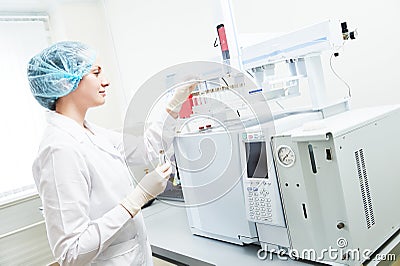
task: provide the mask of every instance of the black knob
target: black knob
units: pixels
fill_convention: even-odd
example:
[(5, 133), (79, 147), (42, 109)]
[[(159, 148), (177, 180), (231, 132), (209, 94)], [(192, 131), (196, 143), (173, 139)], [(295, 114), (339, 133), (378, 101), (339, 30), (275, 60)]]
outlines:
[(345, 226), (346, 225), (342, 222), (341, 222), (337, 224), (337, 228), (339, 229), (343, 229)]
[(347, 33), (348, 32), (347, 23), (346, 22), (342, 22), (341, 25), (342, 33)]

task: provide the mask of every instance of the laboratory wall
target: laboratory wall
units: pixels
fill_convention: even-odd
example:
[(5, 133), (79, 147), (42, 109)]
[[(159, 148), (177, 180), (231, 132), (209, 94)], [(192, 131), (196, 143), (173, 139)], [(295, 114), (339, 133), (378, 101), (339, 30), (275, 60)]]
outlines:
[(50, 21), (53, 35), (53, 42), (64, 40), (76, 40), (84, 42), (90, 45), (96, 50), (98, 55), (97, 59), (103, 70), (105, 77), (109, 80), (111, 84), (107, 90), (106, 105), (89, 110), (87, 119), (91, 121), (105, 127), (112, 129), (121, 129), (123, 117), (121, 105), (125, 100), (124, 93), (121, 89), (118, 67), (111, 36), (104, 10), (104, 7), (101, 1), (61, 1), (61, 4), (56, 4), (50, 5), (48, 13), (50, 17)]
[[(118, 0), (103, 0), (106, 14), (112, 33), (122, 81), (122, 87), (129, 100), (145, 81), (160, 71), (171, 66), (181, 63), (201, 60), (220, 59), (220, 47), (214, 47), (214, 43), (217, 36), (216, 25), (220, 24), (221, 14), (219, 1), (211, 0), (196, 1), (176, 0), (163, 1), (157, 0), (140, 1)], [(134, 106), (139, 109), (143, 107)]]

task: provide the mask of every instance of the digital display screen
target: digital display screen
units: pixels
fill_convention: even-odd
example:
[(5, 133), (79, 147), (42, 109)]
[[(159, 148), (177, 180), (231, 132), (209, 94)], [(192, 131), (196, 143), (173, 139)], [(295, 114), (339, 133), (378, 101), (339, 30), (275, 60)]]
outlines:
[(248, 178), (268, 178), (268, 168), (266, 150), (266, 142), (245, 142), (246, 157), (247, 169), (247, 174)]

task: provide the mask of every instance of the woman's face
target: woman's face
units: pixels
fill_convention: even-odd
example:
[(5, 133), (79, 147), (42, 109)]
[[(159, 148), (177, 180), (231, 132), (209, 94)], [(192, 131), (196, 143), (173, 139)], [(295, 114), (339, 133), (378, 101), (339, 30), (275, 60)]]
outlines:
[(74, 94), (74, 100), (78, 102), (81, 107), (88, 108), (97, 106), (101, 105), (105, 103), (106, 87), (109, 86), (109, 82), (102, 76), (102, 69), (98, 64), (94, 64), (91, 69), (89, 73), (84, 76), (81, 80), (76, 90), (70, 94)]

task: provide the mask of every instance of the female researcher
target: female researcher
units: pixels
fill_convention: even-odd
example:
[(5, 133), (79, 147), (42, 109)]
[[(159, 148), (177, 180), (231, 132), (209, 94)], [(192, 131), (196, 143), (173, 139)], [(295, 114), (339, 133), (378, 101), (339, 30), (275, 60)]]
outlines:
[[(169, 162), (159, 166), (141, 180), (137, 186), (133, 187), (130, 174), (122, 154), (122, 136), (94, 125), (85, 120), (86, 113), (89, 108), (101, 105), (105, 102), (105, 92), (109, 83), (102, 76), (102, 68), (95, 63), (95, 53), (90, 47), (78, 42), (60, 42), (51, 46), (32, 58), (29, 63), (27, 72), (31, 90), (38, 103), (52, 111), (47, 113), (48, 126), (40, 146), (38, 156), (33, 165), (33, 174), (43, 205), (48, 238), (54, 256), (61, 265), (152, 265), (151, 252), (141, 211), (142, 206), (164, 190), (172, 168)], [(177, 108), (187, 98), (194, 85), (176, 91), (164, 114), (166, 131), (161, 133), (161, 127), (157, 126), (146, 131), (144, 138), (129, 147), (130, 151), (124, 151), (131, 162), (149, 161), (157, 157), (158, 145), (171, 143), (174, 128)]]

